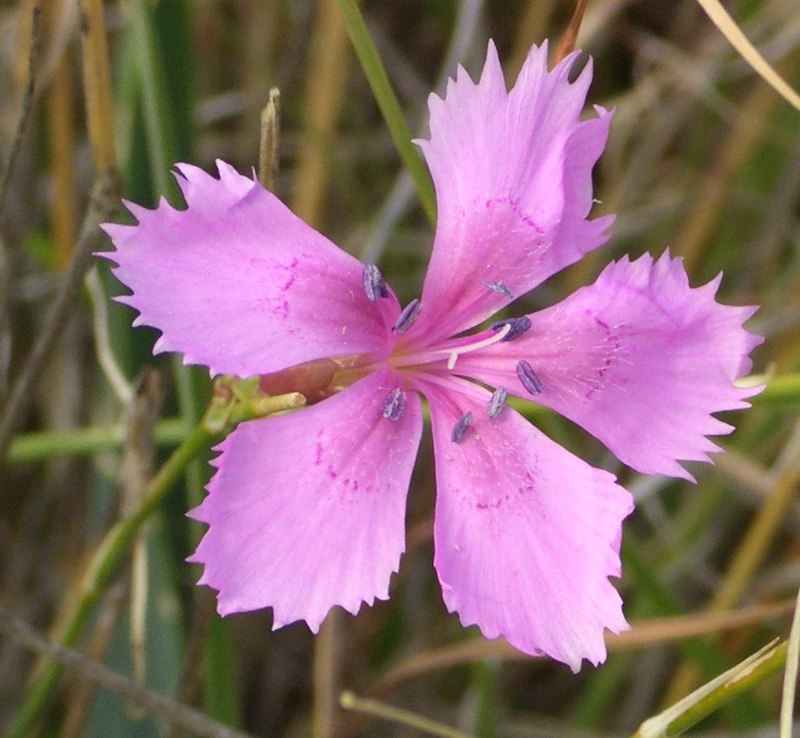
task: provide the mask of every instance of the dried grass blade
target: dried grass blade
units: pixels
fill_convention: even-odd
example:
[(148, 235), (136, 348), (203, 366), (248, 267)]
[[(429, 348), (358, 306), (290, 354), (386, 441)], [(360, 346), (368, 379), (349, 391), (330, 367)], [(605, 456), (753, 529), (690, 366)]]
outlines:
[(718, 0), (697, 0), (698, 3), (721, 32), (731, 44), (756, 72), (788, 102), (800, 112), (800, 96), (775, 70), (745, 36), (740, 27), (731, 17)]

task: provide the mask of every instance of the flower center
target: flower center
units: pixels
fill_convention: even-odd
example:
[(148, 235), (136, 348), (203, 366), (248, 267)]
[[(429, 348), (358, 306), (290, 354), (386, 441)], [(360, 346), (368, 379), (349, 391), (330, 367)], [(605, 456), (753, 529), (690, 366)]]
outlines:
[[(361, 354), (316, 359), (259, 377), (259, 390), (273, 396), (291, 392), (301, 392), (309, 404), (319, 401), (352, 384), (382, 364), (387, 363), (396, 370), (420, 370), (439, 376), (454, 369), (460, 356), (486, 348), (497, 343), (515, 340), (531, 328), (531, 320), (526, 316), (499, 320), (489, 326), (488, 330), (475, 335), (450, 339), (431, 345), (424, 345), (424, 336), (403, 335), (415, 322), (423, 307), (419, 299), (413, 299), (400, 313), (392, 328), (395, 337), (388, 356)], [(391, 294), (380, 272), (374, 265), (366, 265), (361, 279), (366, 296), (372, 303)], [(406, 402), (406, 393), (399, 385), (391, 391), (385, 400), (382, 411), (384, 418), (395, 422), (402, 417)], [(516, 370), (519, 381), (527, 392), (535, 396), (542, 391), (541, 383), (528, 362), (519, 360)], [(487, 410), (490, 419), (495, 419), (503, 412), (508, 392), (499, 386), (492, 395)], [(471, 413), (465, 413), (453, 429), (453, 442), (460, 442), (473, 420)], [(506, 294), (507, 288), (501, 282), (484, 284), (493, 290)]]
[[(531, 321), (526, 315), (519, 318), (511, 318), (498, 321), (492, 324), (488, 329), (494, 334), (477, 338), (468, 337), (445, 342), (438, 346), (430, 346), (417, 350), (407, 344), (403, 345), (401, 350), (393, 354), (389, 361), (396, 368), (401, 368), (429, 364), (442, 361), (446, 358), (446, 365), (448, 370), (454, 369), (459, 356), (482, 349), (500, 342), (512, 341), (524, 334), (531, 326)], [(417, 315), (422, 307), (418, 300), (409, 303), (409, 307), (414, 306), (412, 313)], [(401, 322), (402, 314), (397, 322)]]
[(330, 358), (321, 358), (298, 364), (276, 372), (259, 376), (258, 386), (260, 391), (272, 397), (290, 392), (299, 392), (305, 396), (307, 404), (315, 403), (350, 385), (369, 372), (370, 364), (363, 355), (350, 355)]

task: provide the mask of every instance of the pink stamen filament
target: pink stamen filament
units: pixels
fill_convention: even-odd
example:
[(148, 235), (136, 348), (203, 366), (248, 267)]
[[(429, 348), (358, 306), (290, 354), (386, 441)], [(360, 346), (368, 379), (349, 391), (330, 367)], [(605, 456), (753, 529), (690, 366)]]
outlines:
[(485, 339), (461, 346), (448, 348), (435, 349), (418, 353), (411, 353), (393, 358), (391, 362), (396, 369), (408, 366), (417, 366), (435, 362), (447, 357), (447, 368), (451, 370), (455, 367), (458, 357), (462, 354), (469, 353), (490, 346), (503, 340), (512, 329), (512, 324), (506, 324), (498, 331)]
[(454, 368), (459, 355), (472, 352), (492, 345), (503, 340), (507, 334), (511, 331), (512, 324), (505, 324), (497, 333), (481, 341), (463, 346), (450, 351), (447, 364), (447, 368), (451, 370)]

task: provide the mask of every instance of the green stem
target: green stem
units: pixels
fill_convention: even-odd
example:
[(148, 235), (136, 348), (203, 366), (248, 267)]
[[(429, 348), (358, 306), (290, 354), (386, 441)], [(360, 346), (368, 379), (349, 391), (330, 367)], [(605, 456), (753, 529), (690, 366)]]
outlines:
[[(137, 508), (126, 518), (120, 521), (110, 529), (92, 557), (71, 609), (65, 613), (54, 637), (63, 645), (70, 647), (74, 646), (101, 594), (112, 580), (120, 562), (143, 523), (156, 511), (167, 492), (183, 473), (188, 464), (238, 422), (297, 407), (303, 403), (302, 395), (293, 394), (259, 399), (260, 405), (250, 404), (235, 406), (226, 424), (217, 423), (218, 408), (211, 406), (202, 420), (171, 455), (149, 483)], [(48, 660), (41, 663), (20, 709), (5, 734), (9, 738), (23, 738), (43, 709), (55, 686), (62, 668), (59, 662)]]
[(168, 121), (164, 76), (161, 67), (162, 62), (153, 38), (147, 4), (142, 0), (134, 0), (129, 5), (131, 28), (140, 77), (139, 84), (142, 97), (143, 114), (150, 158), (151, 175), (153, 179), (154, 188), (163, 195), (169, 192), (175, 192), (175, 186), (168, 174), (174, 161), (174, 156), (177, 149)]
[[(33, 432), (19, 435), (12, 441), (7, 458), (7, 463), (29, 463), (56, 457), (78, 455), (91, 455), (95, 453), (119, 449), (122, 445), (121, 426), (110, 426), (79, 428), (66, 431)], [(769, 378), (765, 391), (751, 399), (754, 404), (765, 405), (800, 402), (800, 374), (790, 374)], [(181, 442), (186, 436), (189, 426), (183, 418), (166, 418), (157, 423), (155, 429), (155, 441), (158, 446), (172, 446)], [(528, 402), (510, 397), (509, 402), (519, 411), (530, 417), (544, 411)]]
[(337, 0), (350, 38), (396, 148), (402, 159), (414, 183), (418, 196), (428, 218), (433, 225), (436, 220), (436, 210), (435, 195), (432, 183), (424, 164), (411, 140), (412, 136), (406, 124), (398, 101), (359, 8), (356, 0)]
[[(138, 508), (129, 516), (110, 529), (96, 551), (81, 584), (78, 598), (55, 637), (63, 646), (74, 646), (95, 604), (112, 577), (120, 560), (142, 524), (156, 509), (166, 493), (182, 473), (185, 466), (194, 456), (210, 446), (216, 436), (201, 422), (174, 452), (152, 480)], [(22, 738), (40, 713), (52, 692), (62, 668), (61, 664), (51, 660), (43, 664), (7, 734), (8, 738)]]
[[(7, 458), (7, 463), (31, 463), (56, 457), (86, 455), (120, 449), (122, 445), (122, 427), (118, 425), (108, 426), (80, 428), (63, 431), (33, 432), (17, 436), (11, 444)], [(168, 418), (157, 422), (154, 433), (154, 439), (157, 446), (175, 446), (185, 439), (191, 426), (182, 418)]]
[(782, 668), (786, 662), (787, 650), (787, 642), (767, 647), (711, 682), (697, 690), (663, 713), (643, 723), (632, 738), (649, 738), (678, 736), (734, 698), (748, 690)]
[[(147, 156), (154, 188), (160, 195), (177, 195), (177, 189), (173, 178), (169, 176), (170, 169), (179, 156), (177, 121), (180, 119), (172, 112), (166, 72), (168, 62), (158, 45), (158, 30), (152, 4), (141, 0), (132, 0), (129, 6), (135, 54), (138, 62), (140, 92), (147, 145)], [(199, 422), (207, 394), (204, 387), (205, 370), (198, 367), (185, 366), (178, 356), (172, 356), (171, 361), (180, 411), (188, 425), (192, 426)], [(203, 470), (199, 459), (186, 467), (187, 490), (196, 497), (201, 494), (203, 479)]]
[[(12, 442), (7, 458), (7, 463), (30, 463), (54, 457), (77, 455), (89, 455), (100, 452), (118, 449), (122, 446), (121, 426), (111, 426), (80, 428), (64, 431), (33, 432), (19, 435)], [(754, 404), (765, 405), (800, 402), (800, 374), (788, 374), (765, 379), (766, 389), (752, 399)], [(189, 426), (183, 418), (167, 418), (158, 422), (155, 429), (155, 441), (158, 446), (171, 446), (180, 443), (186, 436)], [(510, 404), (528, 417), (544, 411), (528, 402), (517, 398), (509, 398)]]
[(789, 374), (762, 378), (766, 386), (763, 392), (753, 397), (751, 401), (755, 404), (782, 404), (788, 402), (796, 403), (800, 398), (800, 373)]
[(340, 694), (340, 704), (345, 709), (376, 717), (399, 725), (411, 727), (417, 731), (444, 738), (475, 738), (470, 735), (455, 728), (436, 722), (416, 713), (389, 705), (372, 699), (362, 698), (349, 691), (345, 691)]

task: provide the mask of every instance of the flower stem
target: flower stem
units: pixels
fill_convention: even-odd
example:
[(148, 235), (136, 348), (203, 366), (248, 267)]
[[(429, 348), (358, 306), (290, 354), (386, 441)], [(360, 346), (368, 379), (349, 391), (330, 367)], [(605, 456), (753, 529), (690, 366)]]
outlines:
[(754, 376), (747, 378), (752, 379), (755, 384), (760, 380), (766, 385), (764, 391), (749, 400), (755, 404), (777, 404), (782, 405), (788, 402), (797, 402), (800, 397), (800, 374), (795, 373), (767, 377), (769, 376), (758, 377)]
[(424, 210), (430, 222), (435, 225), (436, 217), (436, 209), (434, 189), (423, 162), (411, 141), (412, 137), (404, 118), (399, 104), (377, 50), (367, 28), (356, 0), (337, 0), (350, 38), (396, 148), (402, 159), (411, 177)]
[(739, 664), (700, 688), (660, 714), (645, 721), (631, 738), (650, 738), (680, 735), (702, 719), (718, 709), (722, 705), (745, 692), (782, 668), (786, 660), (787, 652), (787, 643), (776, 641), (749, 657)]
[[(217, 422), (219, 408), (212, 404), (201, 421), (176, 449), (151, 480), (145, 491), (137, 508), (110, 529), (96, 550), (81, 581), (71, 609), (65, 613), (55, 632), (55, 640), (68, 647), (74, 646), (101, 594), (112, 580), (122, 559), (143, 523), (157, 510), (165, 495), (195, 457), (209, 448), (214, 441), (223, 436), (231, 427), (239, 422), (298, 407), (304, 403), (304, 397), (295, 392), (284, 395), (259, 399), (254, 402), (234, 406), (224, 425)], [(52, 660), (40, 662), (23, 703), (5, 735), (9, 738), (22, 738), (40, 714), (54, 688), (62, 668), (61, 664)]]
[[(81, 427), (63, 431), (43, 431), (20, 434), (12, 441), (6, 460), (7, 464), (30, 463), (59, 457), (91, 455), (101, 452), (120, 449), (122, 442), (122, 429), (120, 425)], [(154, 439), (157, 446), (176, 446), (188, 435), (190, 427), (183, 418), (173, 417), (160, 420), (155, 426)]]
[[(117, 449), (121, 446), (121, 429), (117, 424), (108, 426), (79, 428), (63, 431), (32, 432), (18, 435), (12, 442), (6, 460), (8, 464), (29, 463), (62, 456), (90, 455), (99, 452)], [(753, 383), (766, 383), (764, 391), (750, 400), (757, 405), (783, 405), (800, 403), (800, 374), (785, 374), (769, 378), (752, 376)], [(190, 427), (182, 417), (161, 419), (155, 426), (155, 441), (158, 446), (169, 446), (178, 444), (185, 438)], [(510, 397), (509, 402), (528, 417), (544, 412), (540, 407)]]
[(344, 691), (340, 696), (340, 704), (344, 709), (379, 718), (396, 724), (413, 728), (418, 731), (445, 738), (474, 738), (468, 734), (455, 728), (436, 722), (410, 711), (399, 708), (375, 700), (360, 697), (349, 691)]

